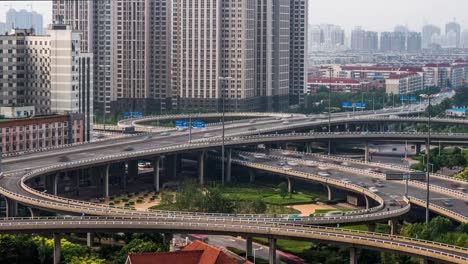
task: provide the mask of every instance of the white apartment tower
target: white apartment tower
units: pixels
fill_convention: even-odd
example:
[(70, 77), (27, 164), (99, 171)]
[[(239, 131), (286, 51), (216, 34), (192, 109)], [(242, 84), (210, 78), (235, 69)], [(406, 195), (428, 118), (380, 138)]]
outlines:
[(171, 97), (170, 90), (170, 25), (170, 14), (171, 6), (170, 2), (163, 0), (79, 0), (75, 1), (63, 0), (53, 0), (54, 19), (63, 19), (64, 23), (72, 25), (74, 29), (85, 32), (83, 38), (89, 41), (88, 49), (93, 52), (95, 60), (95, 70), (94, 74), (96, 106), (100, 106), (101, 112), (105, 108), (106, 112), (123, 112), (134, 111), (153, 112), (166, 108), (166, 101)]

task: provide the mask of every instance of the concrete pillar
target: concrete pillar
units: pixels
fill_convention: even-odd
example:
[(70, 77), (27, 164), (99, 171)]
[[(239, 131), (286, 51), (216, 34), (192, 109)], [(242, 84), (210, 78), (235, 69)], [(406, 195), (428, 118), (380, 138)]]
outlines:
[(126, 173), (124, 171), (121, 175), (121, 187), (124, 192), (126, 192), (127, 188), (127, 177), (128, 177)]
[(80, 181), (81, 177), (83, 177), (84, 172), (83, 170), (85, 169), (78, 169), (80, 170), (76, 171), (74, 179), (75, 181), (75, 194), (78, 195), (79, 195), (80, 187)]
[(101, 173), (103, 180), (103, 192), (104, 198), (108, 198), (109, 196), (109, 171), (111, 164), (107, 164), (101, 168)]
[(8, 198), (4, 198), (6, 199), (6, 217), (17, 217), (18, 215), (18, 205), (17, 201)]
[(88, 232), (87, 235), (87, 245), (88, 247), (92, 247), (94, 244), (94, 238), (93, 234)]
[(54, 195), (57, 195), (58, 183), (58, 178), (60, 173), (55, 173), (57, 174), (46, 175), (45, 183), (46, 187), (47, 193)]
[(365, 163), (368, 163), (369, 161), (369, 144), (367, 140), (365, 143), (365, 150), (364, 148), (365, 153), (364, 157)]
[(393, 235), (398, 235), (398, 221), (394, 219), (388, 221), (388, 225), (390, 226), (390, 234)]
[(54, 233), (53, 236), (54, 245), (53, 250), (53, 263), (56, 264), (60, 264), (61, 262), (61, 238), (60, 234)]
[(365, 195), (364, 196), (366, 207), (366, 209), (369, 209), (370, 207), (370, 202), (369, 198)]
[(272, 238), (269, 238), (269, 264), (275, 264), (277, 263), (276, 250), (276, 239)]
[(266, 155), (270, 155), (271, 145), (272, 144), (265, 144), (265, 153)]
[(332, 187), (331, 187), (328, 185), (326, 185), (327, 190), (328, 194), (328, 200), (332, 200), (333, 198), (332, 191)]
[(249, 169), (248, 171), (249, 175), (249, 182), (252, 183), (255, 181), (255, 171), (253, 169)]
[(368, 230), (366, 231), (371, 232), (375, 232), (376, 228), (376, 224), (374, 223), (371, 223), (367, 224), (367, 228)]
[(177, 170), (177, 159), (176, 155), (167, 155), (165, 159), (166, 163), (165, 166), (166, 176), (170, 178), (176, 178)]
[(287, 177), (288, 185), (288, 192), (291, 193), (292, 193), (292, 181), (290, 177)]
[(305, 144), (306, 148), (306, 153), (311, 153), (312, 151), (312, 143), (308, 142)]
[(253, 248), (252, 237), (247, 237), (245, 238), (246, 242), (246, 259), (249, 260), (253, 255)]
[(160, 191), (160, 161), (161, 159), (162, 158), (158, 157), (153, 160), (154, 177), (153, 180), (153, 184), (155, 191), (159, 193)]
[(357, 260), (356, 248), (352, 247), (349, 248), (350, 252), (350, 264), (356, 264), (358, 263)]
[(421, 152), (421, 144), (416, 144), (416, 155), (419, 155)]
[(232, 181), (232, 149), (228, 149), (227, 153), (226, 170), (226, 181), (227, 183), (231, 183)]
[(202, 151), (199, 155), (198, 157), (198, 161), (199, 167), (198, 166), (199, 177), (199, 181), (200, 185), (204, 185), (205, 169), (205, 151)]
[(138, 162), (137, 160), (127, 161), (128, 171), (128, 175), (129, 179), (132, 179), (133, 181), (137, 178), (138, 174)]

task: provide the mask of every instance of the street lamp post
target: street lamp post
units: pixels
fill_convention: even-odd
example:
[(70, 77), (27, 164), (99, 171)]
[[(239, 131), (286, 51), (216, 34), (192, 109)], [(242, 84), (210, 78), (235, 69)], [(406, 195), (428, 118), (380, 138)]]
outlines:
[(264, 247), (260, 247), (255, 249), (253, 249), (253, 263), (255, 264), (256, 262), (255, 261), (256, 255), (256, 251), (264, 249), (262, 248)]
[(221, 152), (222, 157), (221, 180), (223, 187), (225, 183), (225, 109), (224, 94), (225, 90), (224, 87), (224, 83), (227, 82), (233, 78), (231, 77), (219, 77), (219, 79), (222, 83), (221, 87), (221, 91), (222, 117), (222, 145)]
[[(332, 78), (333, 68), (329, 68), (329, 79), (330, 81), (329, 86), (329, 90), (328, 109), (328, 133), (331, 133), (331, 102), (332, 84)], [(328, 143), (328, 154), (330, 157), (331, 153), (331, 141), (329, 138)]]
[(435, 98), (437, 96), (433, 94), (421, 94), (420, 97), (428, 100), (428, 114), (427, 133), (426, 162), (426, 223), (429, 223), (429, 206), (430, 200), (429, 202), (430, 196), (430, 173), (429, 169), (430, 163), (430, 154), (431, 126), (431, 99)]

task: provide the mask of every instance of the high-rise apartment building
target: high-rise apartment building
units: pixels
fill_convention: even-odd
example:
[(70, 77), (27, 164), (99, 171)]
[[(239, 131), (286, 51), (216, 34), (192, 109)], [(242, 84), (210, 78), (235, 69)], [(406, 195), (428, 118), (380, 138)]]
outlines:
[(0, 85), (1, 90), (0, 101), (2, 106), (34, 106), (36, 114), (76, 114), (82, 116), (86, 128), (84, 136), (85, 140), (91, 139), (91, 135), (93, 115), (93, 69), (92, 54), (81, 52), (81, 37), (80, 32), (71, 30), (70, 26), (59, 24), (54, 24), (49, 27), (48, 35), (36, 36), (33, 30), (25, 29), (14, 30), (11, 35), (0, 35), (0, 53), (4, 55), (0, 67), (8, 77), (1, 80)]
[(461, 26), (457, 22), (453, 21), (455, 22), (450, 22), (446, 24), (445, 31), (446, 35), (449, 35), (450, 32), (453, 32), (455, 36), (455, 40), (453, 41), (452, 45), (454, 44), (455, 47), (458, 48), (460, 47)]
[(430, 25), (425, 25), (422, 30), (422, 48), (425, 49), (430, 48), (433, 42), (432, 40), (433, 36), (442, 34), (441, 33), (441, 31), (439, 27), (432, 25), (428, 24)]
[[(290, 100), (290, 104), (303, 104), (304, 96), (307, 86), (307, 47), (308, 39), (307, 41), (308, 11), (308, 0), (290, 0), (290, 22), (288, 26), (290, 33), (290, 44), (289, 46), (290, 52), (289, 56), (290, 60), (289, 67), (290, 71), (289, 78), (290, 85), (289, 90)], [(339, 44), (344, 45), (344, 31), (340, 28), (335, 27), (330, 34), (331, 45), (335, 46)], [(288, 106), (282, 106), (279, 108), (283, 109)]]
[[(6, 31), (17, 28), (20, 29), (28, 29), (33, 28), (37, 35), (44, 35), (43, 16), (34, 11), (27, 11), (23, 9), (18, 11), (12, 8), (7, 11), (6, 16)], [(5, 32), (1, 32), (2, 34)]]
[(387, 52), (392, 50), (392, 32), (381, 32), (380, 37), (380, 50), (383, 52)]
[(467, 49), (468, 49), (468, 30), (465, 30), (461, 33), (460, 48)]
[(422, 45), (422, 40), (421, 33), (417, 32), (407, 32), (406, 45), (406, 50), (409, 52), (417, 52), (421, 51)]
[(170, 36), (171, 3), (163, 0), (103, 0), (99, 1), (83, 0), (72, 1), (64, 0), (53, 0), (53, 16), (55, 20), (62, 19), (64, 23), (72, 25), (74, 29), (83, 31), (84, 48), (94, 53), (95, 62), (95, 97), (96, 105), (101, 111), (112, 112), (132, 111), (155, 112), (171, 107), (165, 103), (170, 97), (170, 65)]
[(352, 31), (351, 36), (351, 49), (355, 50), (364, 51), (373, 51), (378, 50), (378, 32), (366, 31), (359, 27), (358, 27)]

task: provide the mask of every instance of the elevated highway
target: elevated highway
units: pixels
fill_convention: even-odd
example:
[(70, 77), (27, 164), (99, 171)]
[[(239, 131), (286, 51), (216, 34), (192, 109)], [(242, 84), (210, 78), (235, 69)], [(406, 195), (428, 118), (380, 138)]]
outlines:
[[(274, 245), (277, 239), (292, 239), (326, 243), (349, 246), (355, 248), (362, 248), (408, 255), (448, 263), (468, 263), (468, 249), (433, 242), (375, 233), (347, 230), (342, 229), (291, 224), (265, 222), (261, 223), (251, 223), (225, 219), (207, 222), (202, 219), (198, 221), (187, 220), (182, 217), (176, 219), (171, 217), (163, 218), (137, 218), (129, 219), (101, 217), (69, 217), (65, 218), (6, 219), (0, 222), (0, 233), (16, 233), (20, 232), (31, 233), (38, 233), (43, 232), (48, 233), (71, 232), (75, 233), (86, 232), (152, 232), (175, 233), (191, 233), (245, 236), (250, 237), (269, 237), (270, 245)], [(274, 259), (270, 258), (270, 263), (275, 263)]]

